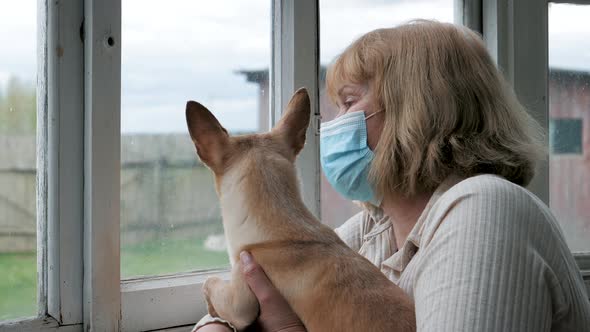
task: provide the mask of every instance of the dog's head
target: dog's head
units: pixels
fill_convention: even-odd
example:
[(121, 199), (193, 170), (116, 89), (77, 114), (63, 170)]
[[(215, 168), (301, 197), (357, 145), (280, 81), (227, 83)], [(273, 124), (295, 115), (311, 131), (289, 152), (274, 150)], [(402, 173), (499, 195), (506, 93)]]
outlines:
[(231, 137), (210, 111), (202, 105), (193, 101), (188, 102), (186, 108), (186, 116), (189, 132), (201, 161), (213, 171), (215, 175), (217, 191), (221, 195), (221, 185), (223, 178), (231, 173), (236, 175), (232, 181), (240, 181), (246, 176), (258, 182), (274, 182), (269, 185), (277, 185), (277, 176), (288, 178), (290, 173), (294, 178), (294, 160), (305, 144), (306, 132), (310, 119), (310, 100), (306, 89), (300, 88), (292, 97), (279, 123), (268, 133), (238, 136)]

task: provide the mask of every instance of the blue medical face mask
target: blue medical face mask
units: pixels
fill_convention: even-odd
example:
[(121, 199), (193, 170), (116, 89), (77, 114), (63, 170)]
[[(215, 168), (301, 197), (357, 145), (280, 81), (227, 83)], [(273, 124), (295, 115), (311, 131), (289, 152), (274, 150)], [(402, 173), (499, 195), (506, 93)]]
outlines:
[(376, 198), (368, 179), (369, 168), (374, 156), (367, 144), (366, 120), (381, 111), (376, 112), (367, 117), (362, 110), (343, 115), (331, 121), (321, 124), (320, 135), (320, 156), (322, 168), (328, 181), (337, 192), (347, 199), (368, 202), (379, 207), (381, 198)]

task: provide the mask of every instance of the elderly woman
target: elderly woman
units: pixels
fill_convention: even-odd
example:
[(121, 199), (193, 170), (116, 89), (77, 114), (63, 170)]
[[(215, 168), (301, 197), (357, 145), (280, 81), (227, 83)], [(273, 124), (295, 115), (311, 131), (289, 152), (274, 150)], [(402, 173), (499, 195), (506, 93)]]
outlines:
[[(339, 109), (339, 115), (332, 121), (322, 124), (320, 148), (322, 167), (329, 182), (343, 197), (363, 202), (364, 210), (335, 230), (345, 242), (380, 268), (385, 275), (409, 294), (415, 303), (418, 331), (590, 331), (590, 303), (579, 271), (555, 219), (546, 205), (524, 188), (532, 179), (536, 162), (543, 154), (539, 140), (541, 131), (495, 67), (479, 36), (463, 27), (427, 21), (417, 21), (394, 28), (369, 32), (353, 43), (334, 61), (327, 74), (327, 92)], [(264, 331), (305, 331), (299, 320), (248, 253), (241, 254), (245, 277), (262, 305), (258, 325)], [(200, 326), (198, 332), (231, 330), (222, 322)]]

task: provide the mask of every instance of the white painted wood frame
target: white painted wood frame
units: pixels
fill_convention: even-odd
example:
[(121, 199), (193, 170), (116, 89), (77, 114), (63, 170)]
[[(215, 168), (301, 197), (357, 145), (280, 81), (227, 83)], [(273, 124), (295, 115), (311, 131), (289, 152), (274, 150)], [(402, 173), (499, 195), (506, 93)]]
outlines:
[(121, 331), (145, 331), (194, 324), (207, 313), (207, 306), (201, 291), (204, 281), (211, 276), (216, 276), (228, 281), (230, 277), (229, 269), (216, 269), (205, 271), (179, 274), (171, 276), (162, 276), (146, 278), (139, 278), (122, 281), (121, 288)]
[(84, 163), (84, 285), (83, 319), (85, 331), (119, 331), (121, 310), (120, 303), (120, 224), (120, 126), (121, 80), (121, 0), (84, 0), (84, 114), (85, 118)]
[(47, 312), (61, 324), (82, 324), (83, 247), (82, 240), (83, 229), (84, 147), (84, 122), (83, 41), (80, 33), (83, 20), (83, 3), (79, 1), (48, 1), (47, 76), (48, 135), (47, 140), (48, 161), (47, 166), (47, 293)]
[(38, 293), (38, 318), (4, 322), (0, 326), (0, 331), (82, 331), (82, 222), (83, 202), (82, 198), (83, 178), (83, 58), (82, 41), (80, 37), (80, 29), (82, 21), (82, 4), (77, 1), (55, 1), (38, 0), (37, 76), (37, 219)]
[(83, 332), (82, 324), (64, 325), (60, 325), (54, 318), (47, 316), (46, 317), (37, 319), (16, 321), (12, 322), (2, 322), (0, 326), (0, 331), (5, 332), (75, 332)]
[(300, 87), (306, 87), (309, 93), (311, 101), (311, 121), (307, 131), (305, 147), (300, 154), (296, 163), (300, 178), (304, 200), (307, 206), (316, 217), (321, 218), (320, 194), (321, 190), (320, 185), (321, 175), (319, 155), (319, 131), (320, 127), (319, 90), (319, 9), (318, 0), (272, 0), (272, 63), (270, 76), (271, 92), (271, 126), (275, 124), (279, 119), (292, 94)]
[(47, 154), (48, 136), (47, 124), (48, 120), (47, 65), (48, 5), (46, 0), (37, 0), (37, 78), (36, 101), (37, 122), (36, 125), (36, 154), (37, 158), (36, 163), (37, 170), (36, 185), (36, 208), (37, 212), (36, 227), (37, 233), (36, 237), (37, 245), (37, 284), (38, 316), (43, 318), (47, 313), (47, 230), (47, 195), (48, 191), (47, 186), (47, 168), (48, 158)]

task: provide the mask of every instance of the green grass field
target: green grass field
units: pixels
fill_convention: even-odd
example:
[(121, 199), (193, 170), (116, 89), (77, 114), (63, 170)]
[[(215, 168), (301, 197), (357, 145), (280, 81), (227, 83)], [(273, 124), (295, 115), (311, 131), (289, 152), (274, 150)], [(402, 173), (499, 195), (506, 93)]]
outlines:
[(37, 311), (36, 306), (36, 255), (33, 253), (21, 253), (17, 254), (0, 254), (0, 320), (10, 319), (20, 317), (35, 316)]
[(158, 275), (175, 273), (181, 271), (191, 271), (201, 269), (220, 267), (228, 265), (229, 261), (226, 252), (214, 252), (205, 250), (203, 245), (204, 239), (201, 238), (197, 239), (190, 239), (174, 240), (164, 239), (161, 241), (151, 241), (136, 245), (130, 246), (123, 246), (121, 250), (121, 276), (124, 278), (146, 275)]
[[(222, 267), (229, 264), (226, 252), (213, 252), (205, 250), (203, 244), (204, 238), (175, 240), (165, 239), (158, 241), (154, 240), (135, 245), (121, 247), (121, 274), (123, 278), (146, 275), (158, 275), (189, 271), (208, 268)], [(36, 301), (36, 253), (19, 253), (17, 254), (0, 254), (0, 320), (12, 319), (22, 317), (35, 316), (37, 311)]]

